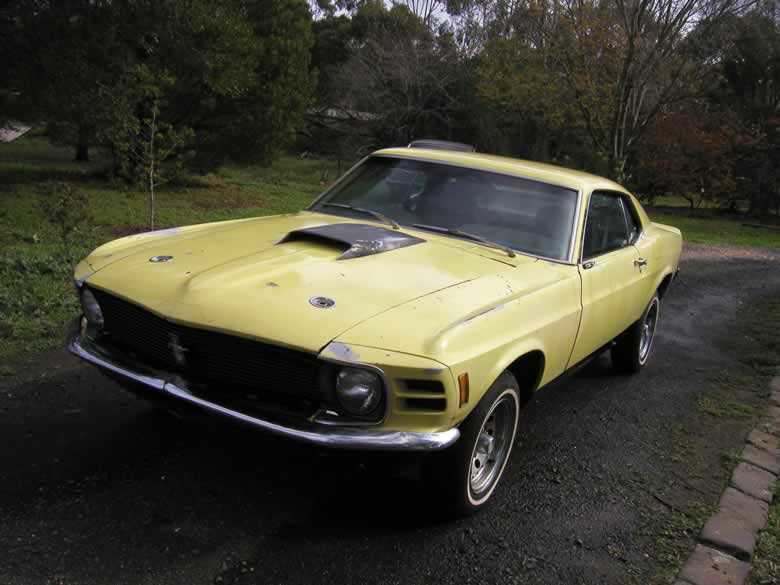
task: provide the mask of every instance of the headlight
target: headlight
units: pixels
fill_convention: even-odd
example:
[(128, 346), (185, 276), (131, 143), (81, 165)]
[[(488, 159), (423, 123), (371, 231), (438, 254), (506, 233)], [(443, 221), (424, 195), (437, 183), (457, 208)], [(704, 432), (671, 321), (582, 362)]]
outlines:
[(84, 288), (81, 293), (80, 297), (82, 309), (84, 316), (91, 327), (99, 330), (103, 328), (104, 322), (102, 311), (97, 300), (92, 292), (88, 288)]
[(348, 413), (359, 416), (365, 416), (372, 413), (380, 405), (382, 398), (382, 381), (376, 373), (360, 368), (345, 367), (341, 369), (337, 375), (336, 384), (336, 393), (339, 403)]

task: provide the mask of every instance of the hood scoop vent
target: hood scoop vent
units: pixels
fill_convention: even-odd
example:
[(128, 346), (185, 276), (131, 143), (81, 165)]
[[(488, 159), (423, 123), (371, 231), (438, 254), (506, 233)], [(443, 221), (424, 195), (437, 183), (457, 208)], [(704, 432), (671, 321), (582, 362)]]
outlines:
[(344, 252), (336, 260), (344, 260), (377, 254), (421, 243), (426, 240), (397, 231), (365, 224), (348, 223), (330, 224), (291, 231), (278, 242), (278, 244), (300, 241), (310, 241), (337, 247)]

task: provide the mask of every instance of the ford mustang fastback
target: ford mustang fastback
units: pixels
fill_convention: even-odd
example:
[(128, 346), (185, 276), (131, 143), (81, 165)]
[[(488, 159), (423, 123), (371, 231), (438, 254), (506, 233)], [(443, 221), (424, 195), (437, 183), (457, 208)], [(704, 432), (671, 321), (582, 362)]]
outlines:
[(518, 430), (518, 413), (535, 391), (607, 349), (617, 372), (636, 373), (649, 361), (663, 298), (677, 272), (682, 242), (679, 230), (650, 221), (637, 199), (621, 186), (603, 178), (557, 167), (469, 152), (457, 144), (433, 143), (381, 150), (363, 159), (302, 212), (169, 229), (126, 237), (98, 247), (76, 267), (75, 278), (83, 313), (69, 338), (69, 350), (137, 393), (233, 419), (274, 434), (326, 447), (423, 452), (427, 479), (436, 484), (437, 494), (458, 514), (479, 510), (490, 499), (509, 460)]

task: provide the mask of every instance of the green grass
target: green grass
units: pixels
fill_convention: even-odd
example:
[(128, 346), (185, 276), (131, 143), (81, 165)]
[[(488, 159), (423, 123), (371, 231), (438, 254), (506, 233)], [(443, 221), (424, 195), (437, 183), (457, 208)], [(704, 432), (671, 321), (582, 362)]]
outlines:
[[(73, 256), (80, 259), (99, 244), (121, 236), (148, 230), (147, 194), (101, 178), (108, 161), (97, 156), (93, 162), (85, 164), (72, 163), (72, 150), (52, 146), (42, 137), (24, 137), (12, 143), (0, 143), (0, 367), (0, 377), (14, 371), (9, 365), (16, 355), (44, 350), (62, 342), (67, 321), (79, 310), (71, 283), (71, 268), (65, 254), (61, 238), (42, 210), (43, 186), (48, 181), (63, 181), (73, 185), (88, 197), (88, 219), (74, 238)], [(157, 228), (290, 212), (303, 208), (336, 177), (335, 165), (329, 162), (285, 156), (270, 167), (243, 167), (227, 166), (208, 176), (190, 178), (182, 184), (159, 191), (157, 198)]]
[(751, 576), (751, 584), (760, 585), (774, 583), (780, 583), (780, 499), (776, 495), (774, 502), (770, 508), (767, 526), (760, 534), (759, 540), (753, 563), (753, 568)]
[[(683, 197), (676, 195), (665, 195), (656, 197), (654, 201), (654, 205), (660, 207), (690, 208), (689, 202)], [(700, 209), (717, 209), (719, 206), (717, 202), (706, 200), (701, 203)]]
[(751, 419), (755, 414), (755, 409), (753, 406), (741, 403), (737, 401), (716, 399), (706, 395), (699, 396), (697, 406), (701, 411), (713, 417), (718, 418)]
[(654, 542), (653, 559), (660, 568), (660, 579), (652, 579), (652, 583), (671, 583), (682, 564), (690, 553), (692, 544), (701, 528), (714, 510), (714, 505), (695, 504), (684, 511), (679, 510), (671, 511), (661, 527), (655, 534)]
[(715, 244), (719, 243), (738, 244), (763, 247), (780, 248), (780, 225), (773, 228), (765, 228), (747, 227), (742, 223), (754, 223), (743, 218), (729, 219), (723, 219), (707, 217), (690, 217), (683, 214), (670, 213), (654, 209), (649, 207), (648, 213), (653, 221), (673, 226), (680, 229), (686, 242)]
[(738, 312), (738, 319), (743, 323), (744, 341), (741, 345), (738, 354), (740, 361), (744, 362), (768, 378), (776, 373), (776, 369), (780, 364), (780, 337), (777, 333), (780, 328), (780, 296), (772, 293), (748, 305), (741, 307)]

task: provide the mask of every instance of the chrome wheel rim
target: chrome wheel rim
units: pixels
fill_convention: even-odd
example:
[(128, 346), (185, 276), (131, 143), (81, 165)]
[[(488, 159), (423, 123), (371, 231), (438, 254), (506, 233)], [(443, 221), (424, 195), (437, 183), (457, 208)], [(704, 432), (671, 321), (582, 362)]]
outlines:
[(478, 499), (490, 491), (500, 476), (510, 451), (516, 424), (517, 412), (517, 404), (512, 395), (506, 394), (494, 403), (483, 422), (473, 450), (470, 465), (469, 487), (473, 498)]
[(650, 350), (654, 336), (658, 319), (658, 303), (655, 299), (647, 311), (643, 320), (639, 348), (639, 353), (640, 361), (644, 362), (646, 360)]

